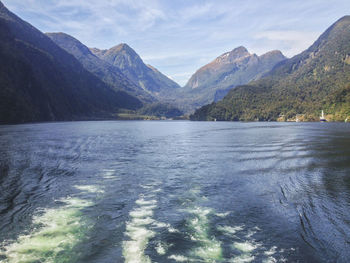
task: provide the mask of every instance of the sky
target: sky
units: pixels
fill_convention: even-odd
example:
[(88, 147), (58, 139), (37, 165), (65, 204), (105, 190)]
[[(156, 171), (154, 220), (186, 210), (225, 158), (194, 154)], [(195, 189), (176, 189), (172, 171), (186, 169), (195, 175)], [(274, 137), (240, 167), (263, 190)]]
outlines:
[(245, 46), (250, 52), (260, 55), (271, 50), (279, 49), (289, 58), (308, 48), (328, 27), (344, 15), (350, 14), (350, 0), (188, 0), (1, 0), (5, 5), (13, 12), (43, 32), (64, 32), (73, 36), (89, 47), (96, 47), (102, 49), (108, 49), (120, 43), (126, 43), (130, 46), (139, 54), (146, 64), (150, 64), (175, 81), (183, 86), (197, 69), (213, 60), (220, 55), (239, 46)]

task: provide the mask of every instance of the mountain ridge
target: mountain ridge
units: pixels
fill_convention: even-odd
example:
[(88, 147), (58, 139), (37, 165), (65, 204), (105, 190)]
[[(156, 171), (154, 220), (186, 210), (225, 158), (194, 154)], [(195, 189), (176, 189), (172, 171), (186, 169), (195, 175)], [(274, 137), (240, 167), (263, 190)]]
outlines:
[(205, 74), (211, 74), (207, 71), (219, 72), (217, 71), (223, 71), (221, 74), (229, 72), (232, 68), (226, 68), (224, 67), (236, 66), (233, 64), (238, 64), (243, 62), (246, 59), (259, 60), (257, 59), (263, 60), (272, 56), (281, 58), (279, 62), (285, 59), (285, 57), (280, 50), (276, 50), (270, 51), (260, 56), (253, 54), (249, 53), (245, 47), (241, 46), (236, 48), (229, 52), (227, 52), (214, 59), (213, 61), (203, 66), (194, 73), (188, 82), (184, 87), (194, 88), (198, 88), (198, 84), (193, 87), (190, 83), (196, 82), (198, 83), (198, 74), (202, 73)]
[(117, 90), (121, 90), (127, 92), (145, 102), (154, 102), (157, 100), (147, 92), (141, 89), (136, 85), (122, 73), (120, 69), (101, 59), (91, 52), (91, 50), (77, 39), (65, 33), (60, 32), (58, 33), (46, 33), (56, 44), (71, 54), (89, 71), (101, 79), (108, 84), (112, 86)]
[(228, 52), (226, 52), (216, 58), (196, 71), (191, 77), (185, 86), (179, 90), (175, 96), (184, 98), (182, 103), (178, 98), (177, 101), (178, 105), (185, 105), (187, 113), (206, 104), (219, 100), (225, 96), (229, 90), (239, 85), (248, 83), (250, 81), (258, 79), (273, 68), (278, 63), (286, 59), (282, 52), (275, 50), (259, 56), (249, 53), (245, 47), (240, 46)]
[[(209, 119), (226, 120), (268, 120), (287, 119), (295, 118), (296, 114), (301, 114), (305, 116), (305, 120), (318, 120), (319, 113), (323, 108), (329, 115), (328, 119), (337, 120), (344, 120), (350, 113), (349, 85), (350, 81), (350, 45), (350, 16), (344, 16), (331, 25), (308, 49), (297, 55), (280, 63), (261, 79), (239, 87), (229, 92), (222, 101), (208, 105), (197, 111), (191, 118), (197, 120)], [(338, 96), (343, 93), (343, 97)]]
[(93, 54), (94, 54), (101, 59), (104, 60), (117, 67), (122, 71), (122, 73), (130, 79), (137, 85), (157, 98), (161, 98), (164, 93), (166, 94), (174, 89), (181, 88), (178, 84), (164, 75), (158, 70), (153, 67), (151, 68), (145, 64), (141, 58), (130, 46), (125, 43), (122, 43), (106, 50), (100, 50), (97, 48), (90, 48)]
[(39, 121), (47, 121), (70, 120), (97, 118), (110, 118), (112, 113), (120, 107), (134, 109), (142, 106), (140, 101), (124, 92), (120, 91), (114, 91), (107, 85), (82, 67), (80, 63), (71, 55), (59, 47), (49, 38), (34, 27), (11, 12), (2, 4), (0, 8), (0, 95), (0, 123), (15, 123)]

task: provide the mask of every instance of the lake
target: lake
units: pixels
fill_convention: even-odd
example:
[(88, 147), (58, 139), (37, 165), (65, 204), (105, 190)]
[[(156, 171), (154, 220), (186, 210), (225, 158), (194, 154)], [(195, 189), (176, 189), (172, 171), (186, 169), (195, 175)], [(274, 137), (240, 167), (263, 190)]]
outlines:
[(347, 262), (350, 255), (350, 125), (345, 123), (258, 123), (166, 121), (103, 121), (99, 122), (73, 122), (0, 126), (0, 262), (172, 262)]

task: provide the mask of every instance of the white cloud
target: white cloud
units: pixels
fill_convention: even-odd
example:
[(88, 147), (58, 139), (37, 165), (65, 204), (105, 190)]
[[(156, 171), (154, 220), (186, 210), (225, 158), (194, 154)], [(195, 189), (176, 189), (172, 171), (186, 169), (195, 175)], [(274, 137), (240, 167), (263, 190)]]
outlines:
[(314, 38), (318, 36), (319, 32), (312, 32), (292, 31), (265, 31), (256, 34), (255, 37), (259, 39), (264, 38), (271, 40), (284, 41), (292, 41), (296, 42), (303, 41), (301, 42), (308, 41), (311, 39), (314, 40)]
[[(319, 32), (315, 32), (295, 31), (291, 30), (281, 31), (276, 31), (270, 30), (272, 31), (266, 31), (257, 33), (254, 37), (258, 42), (263, 43), (267, 46), (273, 46), (278, 47), (282, 50), (284, 54), (290, 57), (301, 52), (305, 50), (312, 45), (319, 35)], [(263, 50), (266, 52), (267, 50)]]

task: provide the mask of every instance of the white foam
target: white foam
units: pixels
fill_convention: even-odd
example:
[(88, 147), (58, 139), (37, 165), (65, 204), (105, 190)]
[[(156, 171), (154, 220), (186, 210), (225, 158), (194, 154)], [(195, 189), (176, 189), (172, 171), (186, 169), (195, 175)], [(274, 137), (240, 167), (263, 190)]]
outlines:
[(178, 262), (189, 262), (194, 261), (189, 258), (185, 256), (181, 255), (172, 255), (167, 258), (172, 259)]
[[(156, 206), (157, 200), (145, 200), (142, 194), (139, 199), (135, 203), (140, 206), (129, 212), (131, 219), (126, 225), (126, 231), (125, 235), (129, 237), (130, 240), (123, 241), (123, 254), (126, 263), (147, 263), (151, 262), (150, 258), (144, 254), (144, 252), (148, 244), (149, 239), (155, 236), (155, 232), (146, 227), (154, 223), (156, 221), (152, 218), (153, 214), (153, 210), (158, 206)], [(161, 249), (158, 251), (162, 252)]]
[(263, 260), (263, 263), (276, 263), (277, 261), (275, 258), (270, 256), (271, 257), (266, 258), (268, 259)]
[(157, 203), (157, 201), (155, 200), (145, 200), (142, 198), (137, 200), (136, 199), (136, 204), (141, 205), (153, 205)]
[(127, 224), (126, 230), (127, 229), (126, 235), (130, 237), (130, 239), (136, 242), (139, 242), (144, 243), (141, 241), (145, 241), (154, 236), (154, 232), (144, 227), (138, 226), (140, 225)]
[[(40, 214), (33, 217), (33, 225), (38, 227), (28, 234), (22, 235), (15, 242), (4, 247), (3, 253), (7, 258), (6, 263), (28, 262), (54, 262), (56, 257), (63, 251), (69, 252), (80, 241), (84, 234), (89, 228), (88, 224), (82, 217), (80, 209), (92, 205), (90, 201), (74, 198), (60, 199), (58, 200), (66, 204), (63, 207), (46, 209), (42, 210)], [(73, 256), (73, 251), (70, 255)]]
[(127, 225), (127, 230), (126, 235), (131, 239), (123, 242), (123, 254), (126, 263), (151, 262), (148, 256), (144, 255), (144, 251), (147, 247), (148, 241), (151, 238), (156, 234), (152, 231), (144, 227), (137, 225), (133, 225), (132, 223)]
[(123, 244), (123, 254), (126, 263), (151, 263), (151, 261), (149, 257), (145, 255), (144, 256), (144, 251), (147, 244), (147, 241), (143, 240), (134, 240), (130, 241), (124, 241)]
[(194, 214), (198, 216), (205, 217), (210, 213), (211, 213), (212, 210), (210, 208), (196, 207), (192, 209), (189, 209), (187, 210)]
[(247, 242), (235, 242), (233, 245), (233, 247), (243, 252), (248, 253), (246, 252), (251, 252), (253, 251), (261, 245), (257, 244), (254, 244), (250, 242), (246, 241)]
[(152, 206), (147, 206), (138, 208), (130, 212), (129, 215), (134, 218), (151, 217), (153, 214), (153, 210), (156, 206), (154, 205)]
[(150, 217), (143, 218), (139, 218), (135, 217), (132, 221), (134, 225), (142, 226), (143, 225), (149, 225), (153, 223), (154, 223), (154, 219), (153, 219)]
[(247, 234), (246, 233), (245, 238), (249, 239), (250, 238), (255, 234), (257, 233), (257, 231), (251, 230), (249, 230)]
[(165, 255), (167, 250), (167, 246), (159, 242), (156, 246), (155, 248), (158, 254), (161, 255)]
[(180, 231), (179, 230), (174, 228), (170, 226), (169, 228), (168, 226), (168, 231), (171, 233), (179, 233)]
[(222, 252), (221, 243), (215, 240), (216, 239), (211, 239), (204, 243), (205, 244), (195, 250), (194, 253), (196, 257), (200, 257), (202, 259), (206, 262), (214, 262), (221, 261), (222, 257)]
[(199, 241), (201, 245), (191, 252), (194, 256), (194, 257), (198, 258), (198, 257), (207, 262), (213, 262), (220, 261), (222, 257), (222, 252), (221, 243), (214, 238), (209, 236), (209, 224), (208, 215), (213, 211), (209, 208), (203, 207), (196, 207), (190, 210), (194, 217), (188, 221), (189, 223), (189, 227), (193, 229), (193, 233), (190, 238), (195, 241)]
[(264, 254), (270, 256), (276, 253), (276, 251), (277, 247), (275, 246), (273, 246), (273, 248), (272, 246), (270, 250), (264, 252)]
[(170, 224), (162, 222), (156, 221), (154, 221), (153, 224), (156, 228), (169, 228), (170, 226)]
[(93, 185), (75, 185), (74, 187), (79, 190), (84, 192), (93, 193), (103, 193), (105, 192), (98, 187), (99, 186)]
[(279, 260), (279, 262), (287, 262), (287, 259), (283, 257), (282, 256)]
[(235, 263), (247, 263), (252, 262), (255, 258), (255, 257), (249, 254), (245, 254), (235, 257), (234, 258), (230, 260), (230, 262)]
[(216, 213), (216, 216), (221, 217), (223, 218), (228, 216), (231, 212), (226, 212), (224, 213)]
[(242, 226), (233, 226), (235, 227), (229, 226), (218, 226), (217, 229), (225, 234), (231, 234), (233, 235), (240, 231), (241, 231), (245, 228)]
[(67, 207), (77, 208), (80, 209), (86, 207), (94, 205), (92, 204), (94, 203), (88, 200), (81, 199), (72, 197), (66, 197), (68, 198), (57, 200), (60, 202), (61, 202), (65, 203)]

